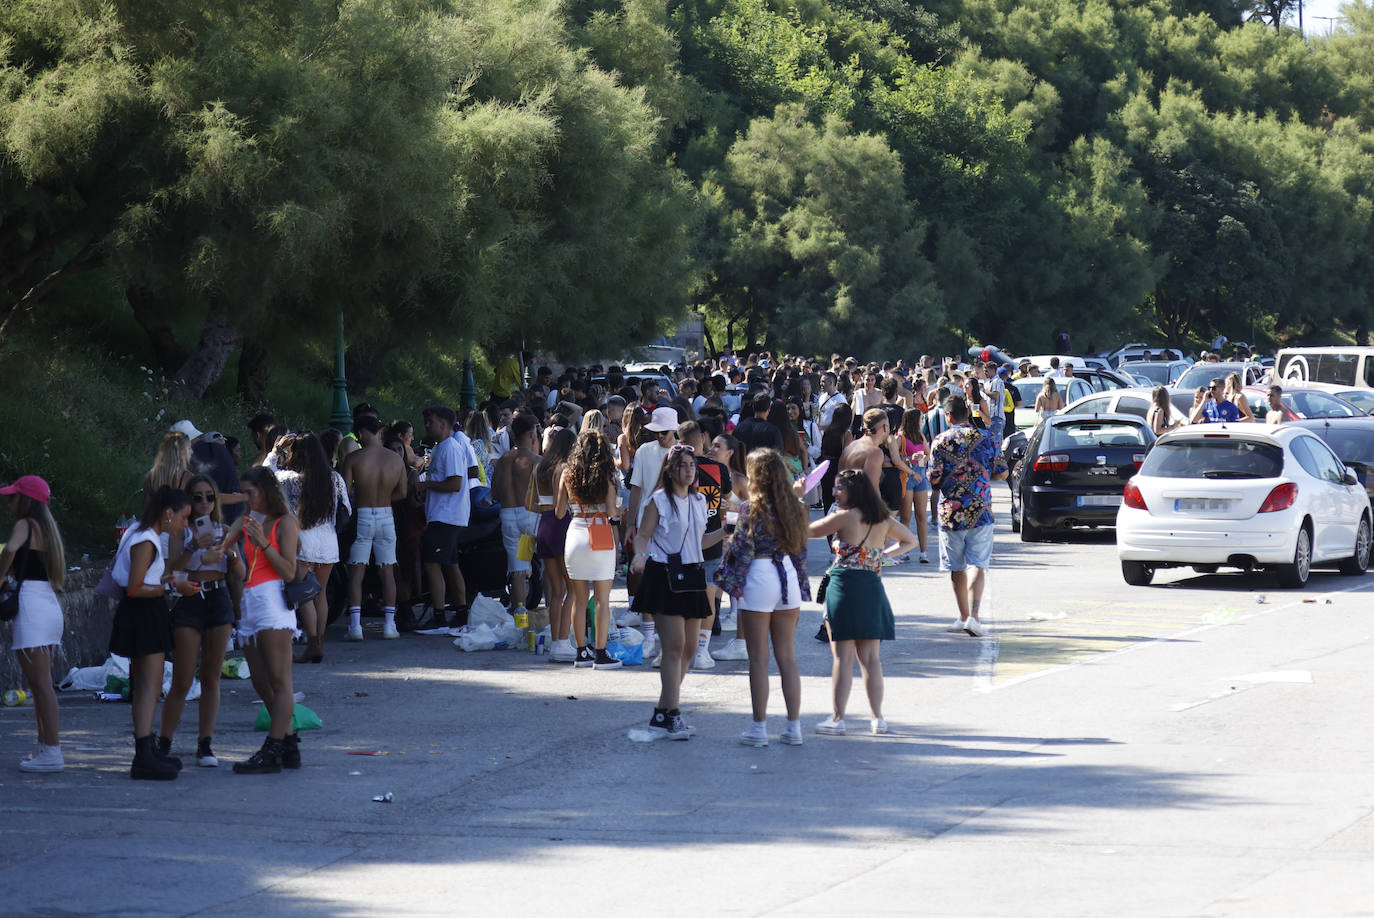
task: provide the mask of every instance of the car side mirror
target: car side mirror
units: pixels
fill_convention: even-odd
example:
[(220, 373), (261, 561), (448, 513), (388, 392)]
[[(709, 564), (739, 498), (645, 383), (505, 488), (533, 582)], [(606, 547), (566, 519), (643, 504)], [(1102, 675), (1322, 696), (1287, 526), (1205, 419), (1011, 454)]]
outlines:
[(1358, 485), (1358, 476), (1354, 470), (1347, 468), (1343, 472), (1341, 482), (1346, 485)]

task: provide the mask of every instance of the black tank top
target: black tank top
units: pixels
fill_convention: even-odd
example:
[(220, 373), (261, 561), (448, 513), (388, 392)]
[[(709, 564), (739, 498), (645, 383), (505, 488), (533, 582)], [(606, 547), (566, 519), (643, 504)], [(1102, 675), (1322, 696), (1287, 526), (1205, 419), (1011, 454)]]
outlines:
[(43, 551), (30, 549), (27, 544), (19, 550), (24, 556), (23, 567), (16, 571), (16, 578), (21, 581), (43, 581), (48, 579), (45, 560), (47, 552)]

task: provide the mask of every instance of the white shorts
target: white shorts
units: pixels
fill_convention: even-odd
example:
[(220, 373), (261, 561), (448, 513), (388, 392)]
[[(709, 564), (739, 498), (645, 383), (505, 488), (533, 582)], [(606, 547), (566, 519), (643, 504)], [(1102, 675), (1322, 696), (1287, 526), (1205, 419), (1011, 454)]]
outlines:
[(339, 543), (333, 522), (323, 522), (309, 528), (300, 530), (297, 559), (316, 564), (336, 564), (340, 560)]
[(357, 531), (356, 537), (349, 550), (348, 560), (349, 564), (366, 564), (373, 558), (378, 565), (393, 565), (397, 563), (397, 540), (393, 513), (391, 507), (359, 507), (355, 512)]
[(281, 579), (274, 579), (244, 590), (241, 602), (242, 615), (237, 625), (237, 632), (242, 642), (250, 643), (259, 631), (284, 630), (296, 631), (296, 615), (286, 604), (282, 593), (283, 583)]
[(801, 593), (796, 571), (790, 557), (784, 557), (781, 562), (787, 581), (787, 599), (783, 599), (782, 583), (772, 558), (755, 559), (749, 567), (742, 595), (738, 603), (738, 609), (759, 612), (771, 612), (786, 609), (797, 609), (801, 604)]
[(502, 539), (507, 559), (507, 573), (527, 572), (531, 570), (531, 561), (518, 559), (519, 540), (522, 535), (536, 536), (539, 515), (522, 507), (501, 508), (500, 515)]

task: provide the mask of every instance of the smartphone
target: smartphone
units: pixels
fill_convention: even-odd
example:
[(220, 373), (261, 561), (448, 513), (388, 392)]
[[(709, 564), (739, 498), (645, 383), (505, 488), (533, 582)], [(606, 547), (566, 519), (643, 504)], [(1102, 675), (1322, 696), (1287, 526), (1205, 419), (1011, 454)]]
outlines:
[(250, 517), (257, 521), (260, 526), (265, 524), (267, 518), (266, 514), (256, 511), (250, 511)]
[(196, 536), (209, 535), (213, 537), (214, 531), (214, 525), (209, 514), (195, 518), (194, 523), (194, 528)]

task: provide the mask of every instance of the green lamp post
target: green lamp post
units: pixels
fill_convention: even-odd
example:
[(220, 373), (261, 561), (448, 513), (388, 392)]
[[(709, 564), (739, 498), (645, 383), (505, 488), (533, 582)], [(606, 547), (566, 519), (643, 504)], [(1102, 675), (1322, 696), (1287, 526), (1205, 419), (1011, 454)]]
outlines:
[(460, 392), (460, 399), (463, 409), (468, 410), (476, 408), (477, 404), (477, 394), (473, 369), (474, 365), (472, 357), (471, 345), (468, 345), (463, 367), (463, 380)]
[(343, 312), (339, 310), (336, 348), (335, 371), (333, 381), (333, 402), (329, 421), (330, 425), (346, 433), (350, 430), (352, 421), (347, 392), (347, 383), (345, 365), (345, 350), (344, 319)]

